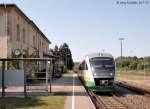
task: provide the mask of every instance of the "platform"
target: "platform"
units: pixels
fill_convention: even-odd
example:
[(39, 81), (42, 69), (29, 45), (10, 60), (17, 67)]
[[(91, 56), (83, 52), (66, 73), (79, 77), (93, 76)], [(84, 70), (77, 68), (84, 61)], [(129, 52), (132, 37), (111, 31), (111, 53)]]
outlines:
[(95, 109), (95, 108), (88, 95), (86, 92), (86, 91), (81, 82), (77, 76), (77, 74), (72, 74), (74, 75), (63, 76), (63, 77), (53, 81), (52, 90), (52, 92), (62, 95), (66, 96), (67, 97), (65, 102), (64, 109)]

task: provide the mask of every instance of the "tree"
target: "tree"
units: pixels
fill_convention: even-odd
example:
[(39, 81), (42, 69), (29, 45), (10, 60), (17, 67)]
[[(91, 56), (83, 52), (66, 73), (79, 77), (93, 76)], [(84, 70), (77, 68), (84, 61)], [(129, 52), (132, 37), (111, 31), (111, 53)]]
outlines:
[[(121, 69), (125, 70), (123, 69), (134, 70), (143, 70), (144, 68), (144, 63), (150, 65), (150, 57), (149, 56), (145, 57), (141, 57), (139, 58), (136, 56), (132, 57), (122, 57), (122, 58), (122, 62), (120, 57), (118, 57), (115, 59), (117, 64), (115, 65), (117, 65), (117, 69), (120, 69), (121, 68), (121, 64), (123, 68)], [(148, 65), (147, 68), (148, 70), (148, 66), (150, 70), (150, 68)]]
[(63, 61), (64, 65), (65, 65), (66, 69), (72, 70), (72, 69), (74, 65), (73, 59), (72, 58), (72, 54), (70, 49), (67, 43), (64, 43), (64, 44), (60, 46), (59, 51), (60, 56), (60, 60)]
[(56, 44), (53, 50), (53, 55), (58, 56), (59, 54), (59, 50), (57, 45)]
[(132, 61), (129, 67), (130, 70), (137, 70), (137, 65), (138, 65), (137, 61), (133, 61), (133, 63)]

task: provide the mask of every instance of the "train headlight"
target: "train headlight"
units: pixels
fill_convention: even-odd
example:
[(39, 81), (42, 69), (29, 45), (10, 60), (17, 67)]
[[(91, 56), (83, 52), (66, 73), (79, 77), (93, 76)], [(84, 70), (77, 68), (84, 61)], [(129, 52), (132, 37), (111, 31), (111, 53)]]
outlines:
[(113, 76), (113, 73), (110, 73), (110, 76)]
[(98, 74), (94, 73), (94, 77), (95, 76)]

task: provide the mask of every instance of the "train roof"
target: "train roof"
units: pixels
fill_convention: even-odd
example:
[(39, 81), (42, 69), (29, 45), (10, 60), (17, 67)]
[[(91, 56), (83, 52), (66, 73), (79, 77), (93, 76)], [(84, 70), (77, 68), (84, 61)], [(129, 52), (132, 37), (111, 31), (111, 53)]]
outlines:
[(99, 57), (108, 57), (113, 58), (113, 56), (111, 54), (107, 53), (94, 53), (86, 55), (86, 56), (90, 58)]

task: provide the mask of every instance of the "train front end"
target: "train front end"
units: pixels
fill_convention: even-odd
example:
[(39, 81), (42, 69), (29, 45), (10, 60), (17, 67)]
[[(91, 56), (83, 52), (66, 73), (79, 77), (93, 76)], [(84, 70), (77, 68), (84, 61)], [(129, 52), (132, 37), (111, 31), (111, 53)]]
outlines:
[(86, 85), (92, 90), (98, 92), (109, 92), (113, 91), (114, 86), (115, 72), (115, 62), (113, 58), (111, 57), (93, 57), (95, 58), (90, 58), (89, 61), (90, 65), (90, 69), (89, 69), (92, 74), (93, 78), (93, 81), (89, 81), (89, 83), (87, 80)]

